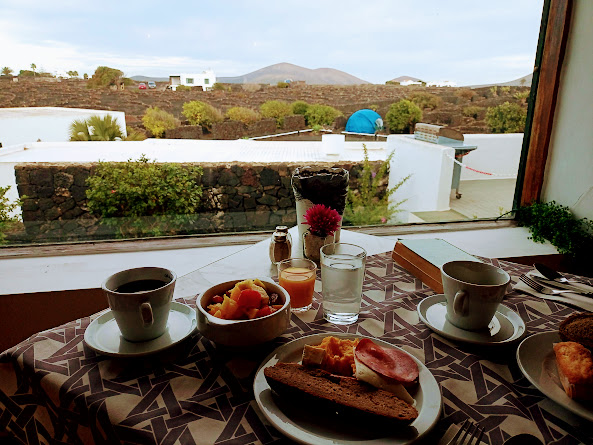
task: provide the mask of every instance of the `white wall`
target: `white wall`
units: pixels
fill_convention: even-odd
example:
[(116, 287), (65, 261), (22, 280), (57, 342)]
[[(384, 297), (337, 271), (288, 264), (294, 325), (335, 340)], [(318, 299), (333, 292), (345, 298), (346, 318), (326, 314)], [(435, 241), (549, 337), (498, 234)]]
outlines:
[(593, 0), (576, 0), (574, 4), (569, 35), (562, 73), (547, 164), (542, 192), (542, 201), (548, 202), (553, 200), (565, 206), (569, 206), (577, 217), (593, 219), (593, 51), (591, 47), (593, 40)]
[(46, 142), (64, 142), (70, 140), (69, 128), (73, 121), (86, 119), (94, 115), (104, 116), (111, 115), (118, 123), (124, 135), (126, 135), (125, 112), (54, 107), (23, 107), (21, 108), (0, 108), (0, 141), (4, 149), (13, 145), (39, 141)]
[(491, 173), (494, 175), (486, 175), (463, 168), (461, 174), (461, 180), (479, 180), (509, 178), (516, 178), (518, 169), (523, 139), (523, 133), (517, 134), (468, 134), (464, 135), (465, 145), (476, 145), (478, 148), (467, 155), (463, 157), (463, 164), (475, 169), (484, 172)]

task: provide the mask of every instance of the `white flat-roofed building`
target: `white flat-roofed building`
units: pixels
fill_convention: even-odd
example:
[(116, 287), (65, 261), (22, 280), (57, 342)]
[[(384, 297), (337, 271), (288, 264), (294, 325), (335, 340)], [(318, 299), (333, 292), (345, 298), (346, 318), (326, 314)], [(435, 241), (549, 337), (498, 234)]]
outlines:
[(190, 87), (201, 86), (204, 91), (210, 90), (216, 82), (216, 76), (213, 70), (206, 70), (201, 73), (195, 74), (190, 74), (184, 73), (177, 75), (173, 75), (169, 76), (170, 80), (170, 88), (174, 90), (180, 85), (186, 86)]

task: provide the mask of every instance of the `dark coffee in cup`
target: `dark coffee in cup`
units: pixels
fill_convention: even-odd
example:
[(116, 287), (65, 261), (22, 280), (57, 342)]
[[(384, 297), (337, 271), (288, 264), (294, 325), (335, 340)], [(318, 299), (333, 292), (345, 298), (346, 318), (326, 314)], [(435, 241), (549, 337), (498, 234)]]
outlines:
[(166, 285), (167, 282), (159, 280), (150, 280), (138, 280), (130, 282), (123, 284), (116, 289), (115, 288), (115, 292), (122, 293), (132, 293), (143, 292), (157, 289)]

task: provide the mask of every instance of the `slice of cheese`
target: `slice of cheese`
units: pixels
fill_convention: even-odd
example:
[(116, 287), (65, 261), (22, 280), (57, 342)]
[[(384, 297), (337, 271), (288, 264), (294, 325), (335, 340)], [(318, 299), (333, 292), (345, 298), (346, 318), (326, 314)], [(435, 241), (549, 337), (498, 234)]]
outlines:
[(305, 345), (303, 352), (302, 363), (303, 366), (317, 368), (322, 367), (323, 362), (327, 354), (325, 349), (320, 348), (308, 345)]
[(385, 390), (392, 393), (405, 402), (413, 406), (416, 404), (415, 400), (401, 384), (396, 382), (391, 381), (385, 378), (374, 371), (358, 360), (355, 355), (354, 359), (356, 367), (355, 377), (359, 380), (367, 383), (377, 388)]

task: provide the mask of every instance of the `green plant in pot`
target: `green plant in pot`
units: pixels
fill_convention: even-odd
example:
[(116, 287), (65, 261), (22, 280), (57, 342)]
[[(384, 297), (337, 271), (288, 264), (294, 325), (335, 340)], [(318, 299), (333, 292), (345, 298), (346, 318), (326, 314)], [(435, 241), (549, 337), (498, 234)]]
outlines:
[(308, 224), (309, 228), (303, 235), (303, 250), (305, 257), (317, 263), (320, 261), (320, 250), (323, 245), (334, 242), (334, 235), (340, 226), (341, 217), (337, 211), (322, 204), (318, 204), (309, 208), (304, 215), (305, 222), (302, 224)]

